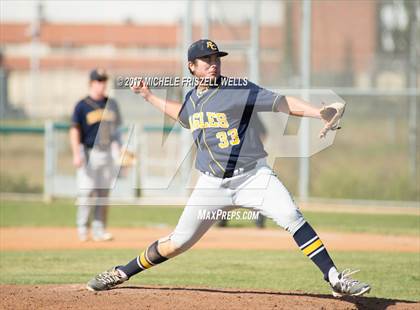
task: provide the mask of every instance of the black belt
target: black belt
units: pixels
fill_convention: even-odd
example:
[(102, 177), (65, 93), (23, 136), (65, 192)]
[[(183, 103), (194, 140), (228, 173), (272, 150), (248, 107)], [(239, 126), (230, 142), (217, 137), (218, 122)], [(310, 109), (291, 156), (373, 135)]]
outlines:
[(203, 173), (210, 176), (221, 178), (229, 178), (248, 172), (252, 170), (256, 167), (257, 163), (258, 162), (253, 162), (249, 164), (246, 164), (245, 166), (235, 169), (229, 169), (225, 171), (222, 175), (216, 175), (208, 171), (204, 172)]

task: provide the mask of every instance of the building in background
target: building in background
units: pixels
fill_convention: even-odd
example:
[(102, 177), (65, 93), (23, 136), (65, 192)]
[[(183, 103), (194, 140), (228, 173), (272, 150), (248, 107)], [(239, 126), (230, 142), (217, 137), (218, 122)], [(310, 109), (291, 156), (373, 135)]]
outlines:
[[(4, 62), (9, 70), (9, 97), (12, 104), (25, 110), (29, 116), (43, 118), (50, 117), (57, 118), (69, 115), (74, 98), (79, 96), (87, 88), (86, 71), (90, 68), (97, 66), (106, 67), (114, 77), (120, 74), (163, 75), (180, 76), (186, 61), (182, 49), (182, 20), (152, 24), (131, 19), (110, 23), (60, 22), (47, 19), (52, 14), (47, 2), (45, 11), (41, 5), (37, 9), (38, 18), (35, 22), (1, 22), (0, 27), (0, 40), (5, 58)], [(333, 2), (327, 1), (314, 1), (312, 13), (312, 84), (316, 87), (351, 86), (369, 87), (372, 83), (373, 73), (377, 73), (374, 60), (376, 49), (378, 5), (373, 1), (358, 2), (348, 1)], [(265, 12), (276, 10), (277, 14), (261, 14), (260, 39), (260, 81), (262, 85), (277, 87), (296, 87), (299, 74), (300, 2), (269, 1), (263, 4)], [(250, 19), (229, 19), (217, 3), (210, 14), (209, 36), (233, 52), (223, 63), (225, 73), (235, 76), (247, 76), (246, 42), (250, 36)], [(193, 39), (201, 37), (201, 25), (198, 21), (193, 24)], [(236, 6), (236, 10), (249, 14), (249, 8)], [(244, 48), (233, 48), (233, 42), (237, 46), (243, 44)]]

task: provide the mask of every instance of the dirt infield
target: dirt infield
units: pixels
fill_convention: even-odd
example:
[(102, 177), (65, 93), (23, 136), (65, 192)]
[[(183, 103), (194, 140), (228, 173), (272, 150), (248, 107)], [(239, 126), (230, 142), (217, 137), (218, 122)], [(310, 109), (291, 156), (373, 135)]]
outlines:
[[(109, 230), (115, 235), (115, 240), (111, 242), (79, 242), (76, 235), (76, 229), (72, 228), (0, 228), (0, 250), (34, 250), (57, 249), (81, 249), (102, 248), (106, 249), (131, 248), (141, 249), (157, 239), (163, 237), (172, 231), (168, 228), (114, 228)], [(272, 249), (279, 250), (296, 249), (296, 245), (288, 233), (278, 229), (234, 228), (213, 228), (193, 247), (199, 249)], [(319, 234), (325, 244), (332, 250), (347, 251), (371, 251), (408, 252), (420, 252), (420, 239), (416, 236), (392, 236), (358, 233), (321, 232)]]
[(261, 291), (197, 288), (158, 287), (146, 286), (124, 286), (108, 291), (96, 293), (87, 291), (82, 285), (48, 285), (30, 286), (0, 285), (0, 294), (3, 309), (140, 309), (256, 309), (398, 309), (419, 309), (419, 303), (387, 299), (363, 297), (355, 298), (336, 299), (329, 295), (315, 294), (307, 294), (300, 292), (283, 293), (270, 291)]

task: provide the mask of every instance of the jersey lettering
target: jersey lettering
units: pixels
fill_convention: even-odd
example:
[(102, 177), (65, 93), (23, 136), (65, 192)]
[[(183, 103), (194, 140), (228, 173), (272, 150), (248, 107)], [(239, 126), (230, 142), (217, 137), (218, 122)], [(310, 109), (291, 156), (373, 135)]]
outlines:
[(109, 110), (100, 109), (96, 109), (86, 114), (86, 120), (88, 125), (91, 125), (101, 121), (114, 121), (116, 118), (116, 116), (114, 112)]
[(229, 124), (227, 120), (227, 117), (225, 113), (205, 112), (197, 112), (193, 114), (189, 117), (190, 128), (192, 132), (198, 129), (213, 128), (228, 128)]

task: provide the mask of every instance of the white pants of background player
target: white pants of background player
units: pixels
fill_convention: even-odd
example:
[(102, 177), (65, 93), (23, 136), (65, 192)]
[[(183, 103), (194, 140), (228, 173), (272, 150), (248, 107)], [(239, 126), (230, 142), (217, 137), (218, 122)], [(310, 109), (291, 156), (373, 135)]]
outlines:
[(170, 251), (168, 258), (175, 256), (185, 251), (195, 244), (218, 219), (201, 219), (203, 214), (220, 210), (227, 211), (238, 207), (242, 207), (257, 210), (274, 221), (293, 235), (305, 222), (304, 218), (294, 202), (289, 192), (277, 177), (271, 168), (266, 163), (266, 159), (258, 160), (257, 166), (251, 171), (229, 178), (224, 179), (211, 176), (205, 174), (201, 174), (175, 229), (170, 235), (159, 240), (160, 248), (165, 248), (165, 244), (169, 244), (174, 251)]
[(77, 170), (78, 196), (78, 207), (76, 219), (79, 237), (82, 240), (86, 240), (88, 233), (89, 221), (92, 214), (92, 221), (91, 225), (93, 238), (99, 240), (104, 236), (107, 221), (108, 201), (109, 190), (113, 177), (115, 169), (111, 151), (111, 148), (104, 150), (100, 150), (95, 148), (82, 150), (82, 155), (84, 159), (84, 165)]

